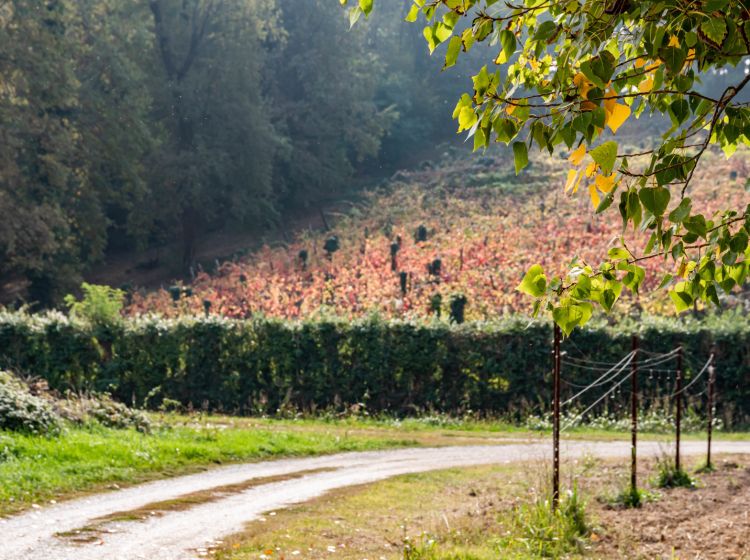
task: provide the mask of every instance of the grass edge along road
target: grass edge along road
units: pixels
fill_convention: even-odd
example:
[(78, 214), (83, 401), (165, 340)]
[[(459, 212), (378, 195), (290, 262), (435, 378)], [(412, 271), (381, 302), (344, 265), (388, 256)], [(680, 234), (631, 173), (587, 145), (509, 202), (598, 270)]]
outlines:
[[(550, 516), (543, 489), (548, 487), (549, 464), (537, 462), (450, 469), (403, 475), (374, 483), (333, 490), (319, 498), (268, 514), (247, 524), (244, 531), (226, 538), (213, 553), (215, 560), (276, 560), (338, 558), (342, 560), (476, 560), (552, 558), (610, 558), (635, 553), (640, 558), (695, 557), (695, 552), (712, 545), (732, 556), (743, 546), (749, 553), (741, 511), (750, 491), (750, 470), (747, 456), (717, 456), (717, 471), (700, 475), (697, 489), (655, 489), (658, 458), (644, 459), (639, 471), (650, 500), (637, 510), (616, 507), (616, 494), (627, 485), (627, 461), (585, 456), (566, 465), (565, 484), (569, 491), (564, 496), (559, 517)], [(720, 529), (708, 536), (700, 534), (700, 516), (707, 515), (712, 526), (721, 521), (724, 509), (728, 518)], [(695, 455), (688, 460), (691, 472), (702, 460)]]
[[(7, 515), (55, 501), (198, 471), (220, 464), (255, 461), (264, 459), (412, 446), (435, 446), (509, 442), (518, 439), (537, 440), (548, 436), (547, 432), (535, 432), (503, 422), (450, 420), (444, 417), (406, 420), (348, 419), (333, 420), (315, 419), (281, 420), (216, 416), (180, 416), (171, 415), (154, 415), (160, 425), (149, 435), (132, 430), (115, 430), (94, 425), (67, 428), (59, 436), (45, 436), (0, 432), (0, 515)], [(580, 428), (567, 437), (594, 439), (627, 439), (627, 434)], [(719, 434), (719, 438), (735, 439), (748, 438), (747, 434)], [(652, 436), (668, 441), (669, 435)], [(701, 438), (700, 433), (689, 437)]]

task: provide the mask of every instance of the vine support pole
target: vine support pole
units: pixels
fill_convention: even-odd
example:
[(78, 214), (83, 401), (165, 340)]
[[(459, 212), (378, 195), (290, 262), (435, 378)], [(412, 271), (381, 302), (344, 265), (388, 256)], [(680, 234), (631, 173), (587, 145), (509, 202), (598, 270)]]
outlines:
[(556, 510), (559, 504), (560, 490), (559, 486), (560, 480), (560, 384), (561, 354), (560, 350), (561, 340), (561, 331), (559, 326), (555, 323), (554, 330), (554, 342), (553, 359), (554, 363), (553, 374), (553, 467), (552, 504), (553, 510)]
[(676, 409), (675, 419), (676, 437), (675, 464), (675, 468), (679, 471), (681, 467), (680, 455), (681, 433), (682, 399), (683, 369), (683, 349), (681, 344), (678, 348), (677, 361), (675, 401)]
[(712, 464), (711, 456), (712, 436), (713, 412), (714, 400), (715, 368), (714, 364), (715, 354), (715, 350), (712, 349), (712, 352), (709, 359), (710, 363), (708, 369), (709, 376), (708, 383), (707, 422), (707, 451), (706, 468), (711, 470)]
[(632, 346), (633, 356), (631, 364), (631, 482), (631, 493), (637, 492), (637, 441), (638, 421), (637, 417), (638, 409), (638, 362), (637, 362), (639, 347), (639, 340), (637, 335), (632, 337)]

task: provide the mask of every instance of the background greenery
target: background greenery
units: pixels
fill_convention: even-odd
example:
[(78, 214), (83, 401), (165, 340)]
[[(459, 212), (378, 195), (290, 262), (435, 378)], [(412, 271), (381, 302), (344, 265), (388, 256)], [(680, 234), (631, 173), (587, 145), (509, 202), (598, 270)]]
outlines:
[(185, 275), (195, 264), (195, 244), (205, 233), (224, 229), (257, 231), (276, 227), (293, 211), (315, 205), (357, 187), (365, 177), (385, 176), (412, 161), (416, 144), (428, 147), (454, 130), (447, 107), (461, 91), (462, 77), (439, 75), (440, 61), (429, 60), (419, 30), (402, 23), (403, 1), (387, 0), (372, 25), (351, 29), (336, 3), (325, 0), (151, 0), (14, 0), (0, 5), (0, 211), (0, 285), (22, 285), (26, 290), (0, 294), (0, 302), (9, 303), (17, 296), (46, 307), (80, 284), (81, 274), (106, 256), (177, 241), (183, 246), (176, 259)]
[[(496, 322), (476, 322), (458, 326), (443, 322), (386, 321), (373, 317), (353, 321), (329, 320), (294, 322), (266, 319), (243, 321), (214, 318), (136, 319), (110, 325), (87, 326), (59, 315), (4, 314), (0, 316), (0, 359), (2, 365), (20, 374), (44, 376), (55, 390), (107, 390), (120, 400), (140, 406), (157, 407), (162, 403), (255, 414), (335, 409), (364, 404), (367, 411), (406, 415), (422, 411), (525, 417), (527, 413), (545, 411), (550, 401), (551, 327), (518, 317)], [(568, 355), (601, 361), (617, 361), (631, 349), (631, 335), (638, 332), (643, 350), (665, 353), (680, 344), (685, 347), (687, 377), (695, 375), (714, 345), (717, 355), (718, 414), (728, 427), (750, 423), (750, 318), (741, 314), (730, 313), (701, 319), (639, 318), (614, 326), (602, 325), (577, 331), (563, 346)], [(642, 372), (643, 406), (669, 404), (665, 397), (673, 391), (673, 378), (667, 376), (661, 386), (649, 380), (652, 372)], [(570, 383), (585, 384), (598, 376), (600, 372), (564, 367), (564, 376)], [(699, 381), (691, 394), (701, 394), (705, 381)], [(701, 408), (704, 396), (690, 401), (691, 406)], [(627, 397), (620, 397), (620, 406), (627, 404)]]

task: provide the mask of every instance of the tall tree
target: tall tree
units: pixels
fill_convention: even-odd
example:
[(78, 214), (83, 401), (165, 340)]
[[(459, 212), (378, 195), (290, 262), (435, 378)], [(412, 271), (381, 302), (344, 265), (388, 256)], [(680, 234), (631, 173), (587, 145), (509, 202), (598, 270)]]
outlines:
[(383, 78), (384, 66), (377, 54), (369, 46), (372, 34), (365, 29), (355, 29), (350, 33), (343, 22), (334, 17), (337, 7), (328, 0), (279, 0), (287, 40), (276, 48), (270, 62), (271, 71), (269, 96), (273, 101), (275, 125), (286, 137), (285, 148), (277, 166), (277, 178), (286, 204), (304, 204), (339, 192), (351, 183), (353, 174), (364, 160), (378, 155), (382, 138), (397, 116), (392, 106), (378, 106), (375, 100), (378, 81)]
[(182, 264), (186, 270), (194, 263), (196, 238), (199, 230), (229, 216), (242, 220), (263, 220), (272, 196), (272, 164), (277, 142), (267, 115), (266, 104), (261, 95), (260, 73), (262, 62), (261, 42), (273, 31), (273, 3), (263, 0), (149, 0), (155, 42), (162, 72), (152, 86), (157, 103), (157, 117), (166, 127), (170, 136), (158, 157), (155, 176), (156, 212), (171, 213), (181, 229), (183, 244)]
[(47, 303), (54, 296), (49, 287), (57, 283), (55, 276), (76, 277), (82, 261), (88, 260), (98, 249), (81, 250), (82, 230), (80, 225), (101, 219), (99, 211), (87, 207), (82, 200), (82, 190), (88, 188), (85, 173), (80, 164), (81, 139), (75, 123), (75, 114), (78, 109), (77, 93), (80, 85), (75, 75), (71, 53), (76, 53), (76, 45), (68, 39), (74, 13), (65, 1), (17, 0), (0, 5), (0, 144), (0, 251), (0, 278), (30, 283), (32, 297)]

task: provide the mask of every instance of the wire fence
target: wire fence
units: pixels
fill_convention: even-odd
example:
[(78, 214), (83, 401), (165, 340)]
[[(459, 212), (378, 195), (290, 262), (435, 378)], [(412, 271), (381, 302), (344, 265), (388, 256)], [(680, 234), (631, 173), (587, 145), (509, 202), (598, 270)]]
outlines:
[[(609, 412), (609, 401), (614, 400), (621, 410), (623, 391), (629, 398), (632, 456), (631, 477), (631, 486), (636, 489), (638, 416), (640, 408), (658, 403), (675, 408), (674, 425), (676, 444), (675, 466), (680, 469), (680, 438), (683, 406), (687, 403), (695, 404), (708, 395), (705, 411), (707, 416), (708, 444), (707, 464), (710, 464), (711, 431), (713, 406), (714, 360), (713, 352), (705, 359), (690, 354), (680, 345), (667, 352), (657, 353), (641, 349), (637, 338), (633, 337), (633, 349), (617, 361), (593, 360), (585, 358), (583, 352), (569, 339), (565, 341), (579, 356), (570, 355), (561, 349), (561, 338), (556, 330), (554, 353), (554, 366), (553, 377), (555, 385), (553, 408), (553, 447), (555, 470), (553, 481), (553, 495), (559, 495), (559, 433), (567, 431), (585, 420), (591, 412)], [(587, 383), (574, 382), (563, 376), (563, 369), (577, 371), (576, 379), (589, 375), (595, 378)], [(563, 384), (569, 393), (566, 398), (560, 398), (560, 388)], [(567, 411), (570, 415), (561, 427), (561, 418)]]

